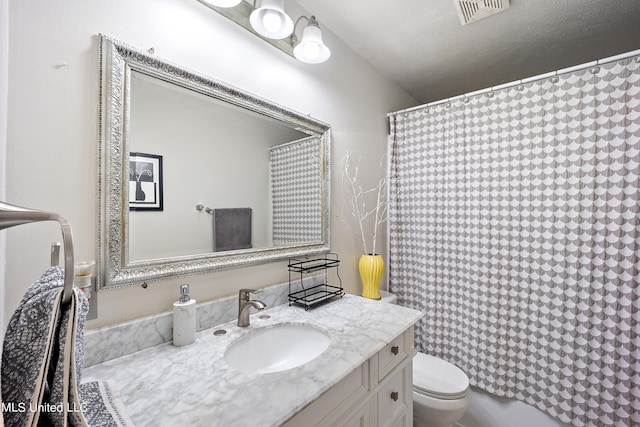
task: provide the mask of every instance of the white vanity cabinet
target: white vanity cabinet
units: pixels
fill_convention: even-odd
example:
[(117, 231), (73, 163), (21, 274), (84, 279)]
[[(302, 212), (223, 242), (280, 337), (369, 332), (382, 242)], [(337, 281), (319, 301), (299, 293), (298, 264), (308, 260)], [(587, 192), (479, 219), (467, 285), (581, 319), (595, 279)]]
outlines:
[(339, 426), (350, 427), (376, 426), (381, 427), (411, 427), (413, 419), (412, 392), (412, 360), (415, 353), (413, 345), (413, 327), (410, 327), (330, 389), (296, 414), (283, 425), (287, 427), (301, 427), (316, 426), (335, 427)]
[[(91, 366), (82, 373), (84, 381), (109, 380), (118, 391), (134, 424), (138, 426), (186, 426), (247, 427), (374, 426), (389, 427), (412, 426), (412, 388), (413, 328), (423, 314), (416, 310), (347, 294), (342, 298), (307, 311), (285, 303), (266, 310), (267, 318), (255, 316), (248, 328), (237, 327), (237, 319), (197, 333), (197, 341), (190, 346), (176, 347), (168, 343), (148, 348)], [(300, 324), (324, 330), (331, 338), (331, 343), (324, 353), (300, 367), (266, 374), (246, 373), (230, 367), (224, 355), (238, 339), (268, 328)], [(112, 344), (121, 338), (122, 333), (114, 334), (102, 340)], [(228, 333), (221, 335), (213, 332), (224, 329)]]

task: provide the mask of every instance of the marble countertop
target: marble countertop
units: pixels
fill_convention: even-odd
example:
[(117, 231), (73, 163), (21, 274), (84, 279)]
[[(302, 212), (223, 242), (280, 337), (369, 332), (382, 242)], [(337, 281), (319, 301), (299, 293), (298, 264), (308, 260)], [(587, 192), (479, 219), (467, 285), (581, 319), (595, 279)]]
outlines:
[[(281, 424), (343, 378), (417, 321), (422, 315), (419, 311), (346, 294), (342, 299), (305, 311), (302, 307), (283, 305), (251, 314), (251, 327), (239, 328), (233, 321), (199, 332), (195, 343), (185, 347), (176, 347), (171, 344), (163, 344), (92, 366), (83, 371), (82, 382), (93, 380), (109, 381), (118, 391), (130, 417), (137, 426), (173, 426), (177, 425), (200, 426), (276, 426)], [(226, 348), (237, 339), (258, 329), (282, 323), (314, 325), (330, 334), (331, 342), (325, 353), (306, 364), (286, 371), (264, 374), (251, 374), (232, 370), (226, 363), (223, 356)], [(224, 329), (228, 332), (221, 336), (214, 336), (213, 331)], [(265, 314), (269, 315), (268, 319), (259, 318)]]

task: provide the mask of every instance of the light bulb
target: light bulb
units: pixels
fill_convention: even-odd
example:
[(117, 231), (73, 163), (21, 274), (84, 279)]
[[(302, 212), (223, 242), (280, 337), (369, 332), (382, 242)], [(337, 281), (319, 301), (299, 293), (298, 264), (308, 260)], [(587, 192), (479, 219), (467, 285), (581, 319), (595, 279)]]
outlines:
[(315, 42), (308, 42), (304, 44), (304, 55), (308, 58), (313, 59), (317, 58), (319, 54), (321, 49), (319, 44)]
[(287, 37), (293, 32), (294, 26), (293, 22), (289, 16), (284, 12), (284, 0), (261, 0), (256, 8), (251, 13), (249, 17), (250, 24), (254, 31), (264, 37), (270, 39), (283, 39)]
[(314, 64), (322, 63), (330, 57), (331, 52), (324, 44), (322, 40), (322, 33), (314, 17), (312, 18), (307, 26), (303, 31), (302, 40), (294, 47), (293, 52), (296, 58), (303, 62)]
[(275, 11), (271, 10), (267, 10), (264, 15), (262, 20), (264, 26), (266, 30), (272, 33), (275, 33), (279, 31), (282, 25), (282, 19), (279, 13)]

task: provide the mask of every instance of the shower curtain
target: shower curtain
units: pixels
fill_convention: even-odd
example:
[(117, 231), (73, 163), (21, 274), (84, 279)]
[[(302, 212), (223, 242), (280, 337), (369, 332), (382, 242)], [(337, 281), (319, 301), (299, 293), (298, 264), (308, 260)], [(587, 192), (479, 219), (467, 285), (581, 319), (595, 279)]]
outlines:
[(415, 329), (417, 349), (452, 362), (467, 373), (472, 384), (496, 395), (519, 399), (576, 426), (640, 426), (640, 58), (632, 57), (543, 79), (391, 115), (389, 223), (389, 284), (401, 304), (426, 313)]
[(320, 139), (316, 137), (309, 137), (276, 146), (269, 150), (272, 211), (273, 244), (277, 246), (322, 241), (321, 218), (321, 176), (317, 166), (317, 161), (320, 151)]

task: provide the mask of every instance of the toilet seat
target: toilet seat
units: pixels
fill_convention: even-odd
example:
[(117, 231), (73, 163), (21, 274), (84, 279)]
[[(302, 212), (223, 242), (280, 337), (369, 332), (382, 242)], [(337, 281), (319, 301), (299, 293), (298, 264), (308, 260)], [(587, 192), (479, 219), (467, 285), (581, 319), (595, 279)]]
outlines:
[(417, 353), (413, 360), (413, 388), (414, 392), (434, 398), (444, 400), (455, 400), (464, 398), (469, 392), (469, 379), (463, 371), (454, 365), (436, 357), (422, 353)]

